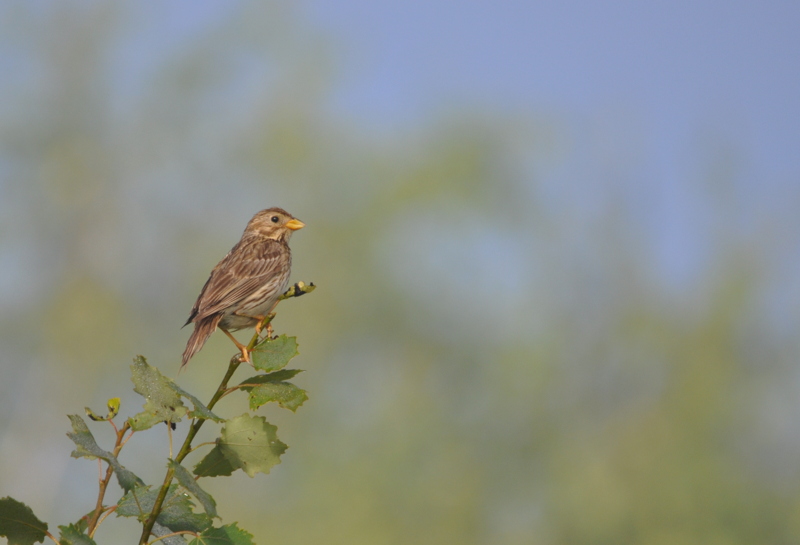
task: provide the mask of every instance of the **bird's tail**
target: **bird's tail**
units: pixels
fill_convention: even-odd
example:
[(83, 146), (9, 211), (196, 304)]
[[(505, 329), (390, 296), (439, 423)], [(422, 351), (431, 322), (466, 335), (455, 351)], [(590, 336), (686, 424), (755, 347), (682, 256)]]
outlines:
[(211, 334), (215, 331), (223, 315), (217, 314), (202, 319), (196, 322), (194, 330), (188, 340), (183, 355), (181, 369), (186, 366), (189, 361), (203, 346)]

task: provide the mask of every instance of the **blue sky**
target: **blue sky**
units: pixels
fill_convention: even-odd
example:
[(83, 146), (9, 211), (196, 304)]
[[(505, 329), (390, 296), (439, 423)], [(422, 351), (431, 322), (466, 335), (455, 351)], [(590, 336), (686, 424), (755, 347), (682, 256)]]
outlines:
[(503, 115), (528, 115), (552, 121), (573, 149), (559, 170), (548, 174), (572, 187), (572, 198), (594, 199), (606, 184), (594, 183), (618, 175), (625, 179), (629, 198), (644, 198), (643, 212), (653, 254), (653, 268), (678, 291), (692, 283), (718, 249), (707, 199), (716, 198), (704, 185), (717, 167), (731, 166), (733, 198), (741, 212), (733, 218), (737, 236), (762, 227), (765, 220), (785, 238), (793, 230), (800, 168), (800, 3), (774, 0), (763, 2), (685, 0), (648, 2), (567, 0), (561, 2), (461, 0), (414, 0), (395, 2), (310, 0), (301, 4), (303, 17), (332, 37), (337, 66), (343, 73), (336, 82), (331, 108), (350, 119), (384, 132), (418, 126), (444, 114), (481, 109)]
[[(432, 116), (462, 108), (551, 116), (581, 131), (588, 119), (618, 119), (620, 126), (609, 130), (635, 131), (653, 182), (668, 182), (694, 173), (697, 166), (687, 163), (705, 138), (727, 139), (727, 143), (739, 148), (758, 175), (759, 183), (797, 178), (800, 167), (800, 32), (800, 3), (774, 0), (759, 3), (738, 1), (602, 2), (571, 0), (560, 2), (461, 0), (413, 0), (398, 2), (308, 0), (292, 5), (303, 19), (328, 37), (335, 66), (331, 105), (338, 113), (378, 129), (414, 127)], [(214, 2), (191, 1), (142, 10), (133, 23), (138, 43), (168, 47), (203, 30), (231, 6)]]
[(624, 1), (504, 2), (439, 0), (395, 2), (313, 0), (304, 4), (304, 13), (316, 25), (331, 32), (342, 49), (339, 56), (347, 74), (338, 90), (337, 107), (369, 123), (407, 123), (453, 104), (557, 114), (571, 121), (611, 110), (633, 117), (650, 139), (647, 157), (654, 167), (681, 175), (686, 148), (696, 145), (697, 132), (716, 131), (743, 148), (761, 173), (771, 176), (796, 175), (800, 164), (800, 32), (800, 4), (793, 2), (740, 2), (704, 1), (640, 2)]

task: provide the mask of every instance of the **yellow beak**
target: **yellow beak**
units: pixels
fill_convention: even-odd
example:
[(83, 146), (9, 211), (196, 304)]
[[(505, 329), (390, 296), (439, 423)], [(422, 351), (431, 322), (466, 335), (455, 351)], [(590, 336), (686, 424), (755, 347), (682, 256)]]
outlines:
[(303, 222), (297, 219), (293, 219), (291, 220), (285, 224), (285, 227), (293, 231), (298, 230), (304, 227), (305, 225)]

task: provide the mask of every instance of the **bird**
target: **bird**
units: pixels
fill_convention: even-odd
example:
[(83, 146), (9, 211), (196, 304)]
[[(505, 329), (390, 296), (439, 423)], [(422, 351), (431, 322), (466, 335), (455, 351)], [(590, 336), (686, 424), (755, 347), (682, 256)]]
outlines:
[(260, 324), (273, 309), (288, 286), (291, 266), (291, 253), (288, 243), (293, 232), (304, 227), (304, 223), (281, 208), (274, 207), (257, 212), (248, 223), (239, 241), (212, 270), (196, 301), (184, 326), (194, 323), (194, 330), (190, 336), (182, 356), (181, 370), (203, 346), (212, 333), (218, 328), (224, 332), (240, 350), (244, 361), (249, 361), (248, 350), (229, 332), (254, 327), (260, 335)]

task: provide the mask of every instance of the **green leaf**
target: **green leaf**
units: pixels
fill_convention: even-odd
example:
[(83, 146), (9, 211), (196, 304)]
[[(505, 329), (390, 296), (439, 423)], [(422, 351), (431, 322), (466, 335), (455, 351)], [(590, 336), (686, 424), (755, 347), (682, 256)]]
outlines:
[(168, 467), (172, 468), (177, 481), (193, 495), (195, 496), (202, 505), (206, 513), (211, 517), (218, 517), (216, 510), (216, 503), (212, 496), (203, 490), (197, 483), (189, 471), (183, 466), (171, 459), (168, 463)]
[(117, 477), (120, 487), (127, 491), (133, 488), (144, 484), (142, 480), (130, 471), (123, 467), (112, 453), (105, 450), (99, 447), (83, 419), (77, 415), (68, 415), (72, 424), (73, 432), (66, 435), (78, 446), (70, 455), (75, 458), (86, 457), (91, 459), (98, 458), (105, 460), (113, 469)]
[(252, 478), (257, 472), (268, 473), (272, 467), (280, 462), (280, 457), (288, 447), (277, 438), (277, 427), (266, 422), (264, 417), (243, 414), (228, 421), (221, 431), (219, 445), (224, 455), (234, 466), (239, 467)]
[[(173, 535), (156, 542), (165, 545), (186, 545), (186, 540), (180, 535)], [(173, 531), (166, 527), (161, 525), (157, 522), (155, 522), (150, 534), (158, 538), (173, 533)]]
[(282, 407), (294, 411), (308, 399), (306, 391), (289, 382), (283, 381), (292, 377), (303, 370), (284, 370), (264, 375), (258, 375), (242, 382), (239, 386), (250, 393), (250, 408), (254, 410), (269, 402), (276, 402)]
[(185, 493), (169, 496), (164, 502), (161, 513), (157, 519), (158, 522), (173, 531), (186, 531), (199, 532), (211, 526), (213, 519), (204, 513), (193, 513), (194, 504)]
[(65, 526), (59, 526), (61, 533), (59, 541), (59, 545), (96, 545), (96, 542), (79, 528), (72, 524)]
[(218, 443), (193, 469), (194, 474), (198, 476), (208, 477), (223, 476), (229, 476), (238, 468), (233, 466), (223, 453)]
[(142, 485), (127, 492), (118, 503), (115, 513), (117, 516), (132, 517), (136, 517), (142, 522), (148, 515), (153, 506), (158, 490), (151, 491), (151, 485)]
[(276, 434), (277, 428), (269, 423), (262, 417), (251, 417), (248, 413), (228, 420), (221, 432), (221, 437), (217, 439), (217, 445), (194, 469), (195, 475), (208, 476), (229, 475), (233, 470), (241, 469), (251, 477), (258, 473), (268, 473), (272, 467), (280, 462), (280, 457), (288, 447), (278, 439)]
[(175, 392), (187, 398), (193, 404), (194, 409), (188, 413), (190, 417), (194, 418), (211, 420), (217, 422), (222, 422), (225, 420), (219, 417), (209, 410), (201, 401), (178, 386), (173, 382), (171, 386)]
[(93, 510), (88, 513), (82, 517), (76, 522), (69, 525), (75, 528), (78, 532), (87, 533), (89, 520), (91, 519), (95, 512), (94, 508)]
[(191, 541), (189, 545), (254, 545), (253, 535), (237, 527), (237, 523), (233, 523), (219, 528), (210, 528), (201, 533), (198, 537)]
[(179, 422), (188, 412), (175, 389), (174, 383), (169, 379), (163, 376), (156, 368), (149, 365), (143, 356), (137, 356), (132, 366), (132, 380), (134, 384), (134, 391), (145, 397), (144, 411), (129, 419), (133, 431), (140, 431), (151, 427), (159, 422), (165, 421), (171, 423)]
[(291, 383), (285, 382), (263, 384), (250, 390), (250, 408), (254, 410), (267, 403), (272, 402), (276, 402), (282, 407), (295, 412), (297, 408), (303, 404), (308, 398), (307, 393), (303, 390)]
[(268, 382), (276, 382), (287, 381), (305, 370), (299, 369), (284, 369), (266, 374), (262, 374), (251, 377), (241, 382), (239, 386), (245, 386), (251, 384), (262, 384)]
[(298, 354), (298, 345), (295, 337), (288, 337), (284, 334), (274, 339), (267, 339), (258, 344), (251, 353), (252, 362), (255, 369), (267, 372), (279, 370), (286, 366), (292, 358)]
[(165, 420), (153, 412), (143, 411), (129, 418), (128, 421), (133, 431), (141, 431), (146, 430), (165, 421)]
[(30, 507), (10, 497), (0, 498), (0, 536), (8, 537), (8, 545), (32, 545), (36, 542), (43, 542), (47, 534), (48, 525), (36, 517)]
[[(186, 531), (199, 532), (211, 526), (212, 520), (208, 515), (195, 513), (193, 509), (194, 505), (189, 498), (187, 494), (180, 492), (180, 487), (176, 484), (172, 484), (169, 489), (160, 514), (157, 518), (157, 522), (173, 531)], [(149, 516), (155, 504), (160, 488), (151, 489), (150, 485), (134, 488), (122, 498), (118, 504), (116, 512), (117, 516), (136, 517), (141, 523)]]

